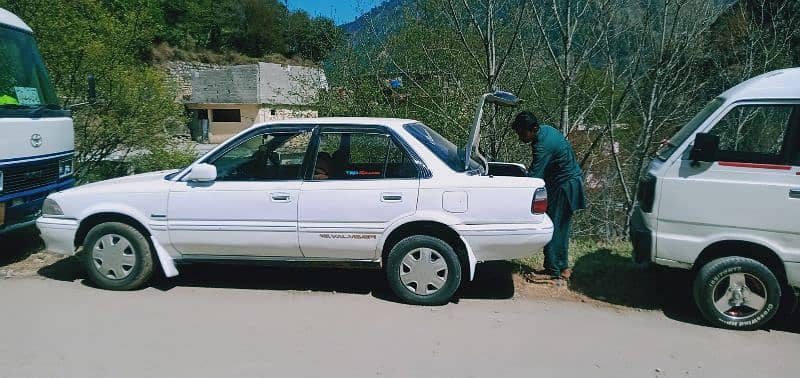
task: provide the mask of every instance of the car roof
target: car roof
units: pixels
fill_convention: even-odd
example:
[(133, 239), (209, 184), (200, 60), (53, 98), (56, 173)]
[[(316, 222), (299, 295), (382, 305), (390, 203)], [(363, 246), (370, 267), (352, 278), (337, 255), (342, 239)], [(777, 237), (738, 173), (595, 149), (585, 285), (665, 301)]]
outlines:
[(0, 8), (0, 24), (6, 25), (32, 33), (31, 28), (21, 19), (16, 15), (6, 9)]
[(418, 121), (409, 119), (389, 118), (357, 117), (323, 117), (321, 118), (302, 118), (271, 121), (254, 125), (253, 127), (257, 127), (273, 125), (306, 125), (310, 124), (319, 125), (339, 125), (343, 124), (350, 125), (362, 125), (366, 126), (371, 125), (379, 125), (388, 127), (393, 129), (400, 128), (404, 125), (411, 123), (417, 123)]
[(724, 92), (721, 96), (731, 101), (744, 100), (773, 99), (800, 99), (800, 68), (790, 68), (769, 72), (752, 78)]

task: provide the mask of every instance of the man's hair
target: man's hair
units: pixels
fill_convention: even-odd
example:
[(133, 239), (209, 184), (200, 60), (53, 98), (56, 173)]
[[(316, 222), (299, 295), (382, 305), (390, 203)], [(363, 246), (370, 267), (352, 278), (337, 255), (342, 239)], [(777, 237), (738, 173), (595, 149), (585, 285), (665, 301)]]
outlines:
[(538, 127), (539, 125), (537, 118), (529, 111), (523, 111), (518, 113), (514, 120), (511, 127), (515, 130), (525, 129), (532, 130)]

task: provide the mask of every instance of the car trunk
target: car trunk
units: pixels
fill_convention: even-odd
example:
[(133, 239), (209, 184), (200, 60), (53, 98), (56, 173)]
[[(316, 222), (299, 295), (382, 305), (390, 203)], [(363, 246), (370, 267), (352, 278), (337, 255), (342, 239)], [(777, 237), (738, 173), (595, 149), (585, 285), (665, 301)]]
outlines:
[(504, 176), (523, 177), (527, 176), (527, 172), (525, 167), (521, 164), (514, 163), (494, 162), (488, 162), (488, 175), (493, 176)]

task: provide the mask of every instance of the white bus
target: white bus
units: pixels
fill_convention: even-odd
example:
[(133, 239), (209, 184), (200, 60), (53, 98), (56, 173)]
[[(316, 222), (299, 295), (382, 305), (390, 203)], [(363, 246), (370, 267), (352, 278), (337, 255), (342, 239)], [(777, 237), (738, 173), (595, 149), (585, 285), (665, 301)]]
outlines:
[(43, 201), (48, 194), (73, 186), (74, 129), (70, 111), (62, 108), (35, 42), (32, 30), (19, 17), (4, 9), (0, 9), (0, 235), (33, 224), (41, 211)]

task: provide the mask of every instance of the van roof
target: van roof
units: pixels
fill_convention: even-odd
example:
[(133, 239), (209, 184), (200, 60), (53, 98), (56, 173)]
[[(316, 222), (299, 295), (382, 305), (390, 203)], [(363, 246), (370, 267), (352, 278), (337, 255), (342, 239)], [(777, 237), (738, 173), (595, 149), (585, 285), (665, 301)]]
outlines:
[(743, 82), (723, 93), (721, 96), (731, 101), (741, 100), (774, 99), (800, 99), (800, 68), (789, 68), (787, 69), (777, 70), (760, 75)]

